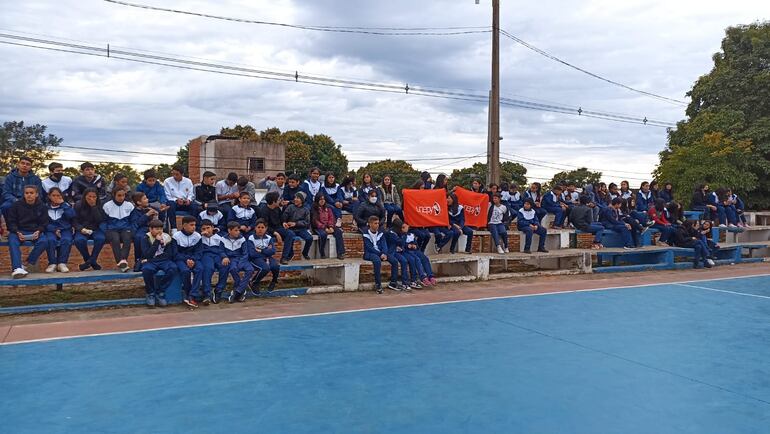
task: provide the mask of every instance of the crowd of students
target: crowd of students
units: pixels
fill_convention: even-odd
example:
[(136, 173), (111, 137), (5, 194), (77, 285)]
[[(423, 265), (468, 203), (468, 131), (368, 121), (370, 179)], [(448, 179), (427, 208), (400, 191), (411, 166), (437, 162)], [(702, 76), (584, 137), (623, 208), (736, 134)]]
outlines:
[[(74, 179), (63, 175), (63, 166), (55, 162), (49, 165), (49, 176), (42, 180), (31, 171), (32, 159), (22, 156), (14, 170), (4, 180), (0, 207), (7, 226), (13, 278), (25, 277), (44, 252), (49, 257), (46, 272), (69, 272), (67, 264), (73, 244), (82, 257), (81, 271), (102, 269), (97, 260), (103, 245), (110, 243), (117, 268), (130, 272), (129, 251), (134, 246), (133, 271), (144, 274), (148, 305), (165, 305), (164, 289), (173, 275), (181, 274), (186, 304), (218, 303), (229, 274), (235, 284), (228, 301), (242, 301), (247, 291), (260, 292), (260, 281), (271, 275), (267, 290), (274, 290), (280, 267), (292, 260), (294, 240), (303, 240), (302, 257), (309, 260), (313, 234), (318, 236), (320, 257), (325, 259), (328, 240), (334, 238), (337, 259), (345, 259), (341, 212), (351, 213), (364, 241), (364, 259), (373, 263), (376, 291), (383, 292), (380, 269), (383, 261), (392, 265), (388, 289), (403, 291), (437, 284), (425, 251), (432, 235), (435, 239), (435, 251), (457, 252), (459, 236), (466, 235), (465, 253), (471, 253), (474, 228), (465, 224), (464, 211), (444, 174), (434, 181), (426, 171), (410, 188), (421, 189), (447, 189), (448, 227), (411, 228), (404, 220), (400, 192), (389, 175), (378, 186), (369, 174), (363, 176), (359, 187), (353, 175), (337, 183), (335, 174), (312, 169), (304, 182), (296, 175), (277, 174), (254, 183), (232, 172), (218, 182), (216, 174), (205, 171), (198, 186), (186, 177), (182, 167), (173, 167), (171, 176), (161, 182), (153, 169), (144, 172), (142, 182), (132, 190), (125, 175), (118, 174), (108, 184), (88, 162), (81, 165), (81, 176)], [(621, 235), (627, 249), (639, 247), (642, 233), (651, 227), (661, 231), (660, 244), (694, 247), (698, 264), (709, 265), (717, 245), (709, 239), (712, 218), (721, 226), (745, 226), (742, 201), (727, 188), (710, 193), (708, 185), (699, 185), (693, 196), (693, 209), (704, 212), (704, 224), (683, 220), (681, 206), (674, 199), (671, 183), (658, 190), (657, 182), (642, 183), (638, 192), (632, 192), (627, 181), (617, 184), (584, 185), (580, 190), (573, 184), (555, 185), (545, 193), (539, 183), (533, 183), (522, 193), (516, 184), (486, 185), (475, 179), (469, 189), (491, 196), (486, 223), (498, 253), (509, 253), (508, 229), (513, 221), (525, 237), (525, 253), (530, 253), (533, 235), (539, 235), (538, 252), (546, 252), (544, 216), (554, 214), (552, 228), (572, 227), (595, 235), (593, 248), (602, 248), (602, 233), (606, 228)], [(26, 240), (34, 245), (24, 262), (20, 247)], [(258, 204), (255, 198), (256, 187), (268, 192)], [(178, 213), (184, 213), (181, 231), (175, 227)], [(276, 259), (276, 241), (283, 244), (282, 255)], [(212, 278), (216, 272), (220, 278), (212, 289)], [(166, 279), (155, 279), (160, 270)]]

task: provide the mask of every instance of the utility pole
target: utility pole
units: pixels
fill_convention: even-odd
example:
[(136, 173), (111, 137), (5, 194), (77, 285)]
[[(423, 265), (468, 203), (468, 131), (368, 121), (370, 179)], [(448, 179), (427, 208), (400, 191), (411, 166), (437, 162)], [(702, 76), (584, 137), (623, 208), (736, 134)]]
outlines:
[(493, 6), (492, 47), (492, 70), (489, 113), (488, 147), (487, 158), (488, 167), (487, 184), (494, 183), (500, 184), (500, 114), (499, 110), (500, 104), (500, 84), (499, 61), (499, 33), (500, 7), (499, 0), (492, 0)]

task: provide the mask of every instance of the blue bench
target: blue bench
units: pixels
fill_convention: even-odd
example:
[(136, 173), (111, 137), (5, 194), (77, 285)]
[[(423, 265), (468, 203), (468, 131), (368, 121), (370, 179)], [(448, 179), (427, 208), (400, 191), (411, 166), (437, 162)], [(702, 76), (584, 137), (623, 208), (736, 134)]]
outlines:
[(598, 266), (593, 268), (593, 272), (597, 273), (612, 272), (625, 272), (659, 270), (672, 269), (674, 262), (674, 252), (669, 248), (655, 248), (652, 249), (616, 250), (606, 251), (600, 250), (596, 252), (598, 264)]
[[(621, 235), (606, 228), (602, 233), (602, 243), (605, 247), (612, 248), (622, 248), (624, 245)], [(652, 244), (652, 234), (659, 232), (655, 229), (648, 229), (647, 231), (641, 234), (641, 242), (642, 246), (648, 246)], [(584, 234), (588, 232), (576, 230), (576, 234)]]
[(701, 220), (703, 216), (703, 212), (701, 211), (685, 210), (687, 211), (683, 211), (683, 215), (686, 220), (695, 220), (699, 221)]

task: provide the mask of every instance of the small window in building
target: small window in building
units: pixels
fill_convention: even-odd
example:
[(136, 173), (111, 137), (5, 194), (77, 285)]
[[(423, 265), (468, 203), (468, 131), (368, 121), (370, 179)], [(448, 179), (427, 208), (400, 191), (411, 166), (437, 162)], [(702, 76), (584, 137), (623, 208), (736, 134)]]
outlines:
[(248, 168), (250, 172), (264, 172), (265, 168), (265, 162), (264, 158), (249, 158), (248, 161)]

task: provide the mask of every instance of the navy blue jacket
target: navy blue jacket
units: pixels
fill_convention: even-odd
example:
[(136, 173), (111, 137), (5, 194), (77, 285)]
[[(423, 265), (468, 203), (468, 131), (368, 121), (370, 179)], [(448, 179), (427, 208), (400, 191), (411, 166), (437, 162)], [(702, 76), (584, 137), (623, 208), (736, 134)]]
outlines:
[(517, 216), (517, 229), (521, 230), (532, 225), (540, 225), (540, 221), (538, 220), (536, 212), (534, 207), (528, 212), (524, 211), (523, 208), (518, 211)]
[(130, 218), (134, 208), (133, 204), (127, 201), (118, 204), (111, 200), (103, 205), (103, 209), (106, 216), (105, 230), (124, 231), (128, 231), (132, 230), (132, 226)]
[(147, 233), (149, 231), (148, 227), (150, 219), (147, 214), (147, 213), (151, 208), (142, 209), (137, 207), (131, 213), (129, 218), (132, 230), (135, 234), (143, 233)]
[(625, 224), (621, 219), (620, 209), (616, 211), (613, 207), (602, 208), (600, 214), (600, 222), (606, 227), (610, 227), (615, 226), (621, 224)]
[[(550, 191), (545, 194), (541, 203), (543, 208), (548, 210), (562, 207), (561, 206), (561, 199), (552, 192), (554, 191)], [(553, 197), (556, 196), (556, 198)]]
[(143, 236), (141, 244), (142, 246), (141, 250), (143, 258), (149, 262), (173, 261), (176, 255), (176, 242), (168, 234), (164, 234), (165, 243), (162, 252), (159, 252), (161, 246), (161, 242), (147, 235)]
[(672, 195), (669, 191), (664, 189), (664, 190), (659, 191), (659, 198), (665, 200), (667, 204), (668, 203), (674, 200), (673, 196)]
[(458, 206), (458, 211), (456, 214), (452, 214), (451, 209), (449, 212), (449, 221), (450, 225), (456, 225), (461, 228), (465, 226), (464, 207), (461, 205)]
[(179, 230), (172, 237), (176, 243), (177, 249), (174, 259), (176, 261), (186, 261), (190, 259), (196, 262), (200, 260), (202, 251), (201, 235), (199, 233), (195, 232), (188, 234), (181, 230)]
[(342, 203), (344, 200), (344, 194), (342, 188), (337, 184), (333, 187), (327, 187), (324, 185), (322, 185), (320, 190), (324, 195), (328, 206), (333, 207), (338, 202)]
[(239, 205), (235, 205), (237, 206), (232, 207), (228, 214), (227, 219), (228, 223), (232, 221), (236, 221), (239, 225), (248, 227), (253, 228), (257, 219), (257, 215), (255, 211), (250, 207), (243, 208)]
[(388, 247), (385, 236), (383, 232), (379, 232), (376, 234), (371, 234), (368, 229), (367, 229), (363, 236), (364, 244), (364, 253), (373, 255), (378, 256), (385, 254), (386, 256), (388, 253)]
[(24, 195), (24, 187), (28, 185), (35, 185), (38, 189), (39, 194), (42, 190), (42, 183), (40, 178), (30, 171), (26, 176), (21, 176), (18, 171), (18, 169), (13, 169), (5, 178), (3, 186), (3, 202), (14, 202), (23, 199)]
[(226, 237), (222, 237), (222, 243), (224, 250), (225, 255), (232, 260), (239, 260), (248, 258), (248, 242), (245, 237), (241, 236), (235, 239), (230, 238), (228, 234)]
[(646, 214), (651, 206), (654, 206), (655, 198), (651, 191), (649, 193), (649, 197), (645, 199), (643, 191), (638, 191), (636, 197), (636, 204), (635, 208), (637, 212), (641, 212)]
[[(248, 242), (248, 256), (250, 260), (263, 260), (271, 258), (275, 255), (276, 251), (275, 244), (275, 240), (271, 235), (266, 234), (259, 238), (256, 234), (249, 237)], [(258, 247), (261, 251), (256, 251)]]
[(216, 234), (215, 234), (208, 238), (204, 236), (201, 237), (201, 253), (200, 251), (201, 258), (210, 256), (218, 259), (217, 263), (226, 257), (225, 251), (223, 245), (223, 238)]
[(69, 204), (64, 203), (58, 207), (54, 208), (49, 204), (48, 209), (49, 223), (46, 228), (47, 232), (54, 232), (58, 230), (62, 232), (72, 232), (73, 226), (73, 222), (75, 218), (75, 211)]

